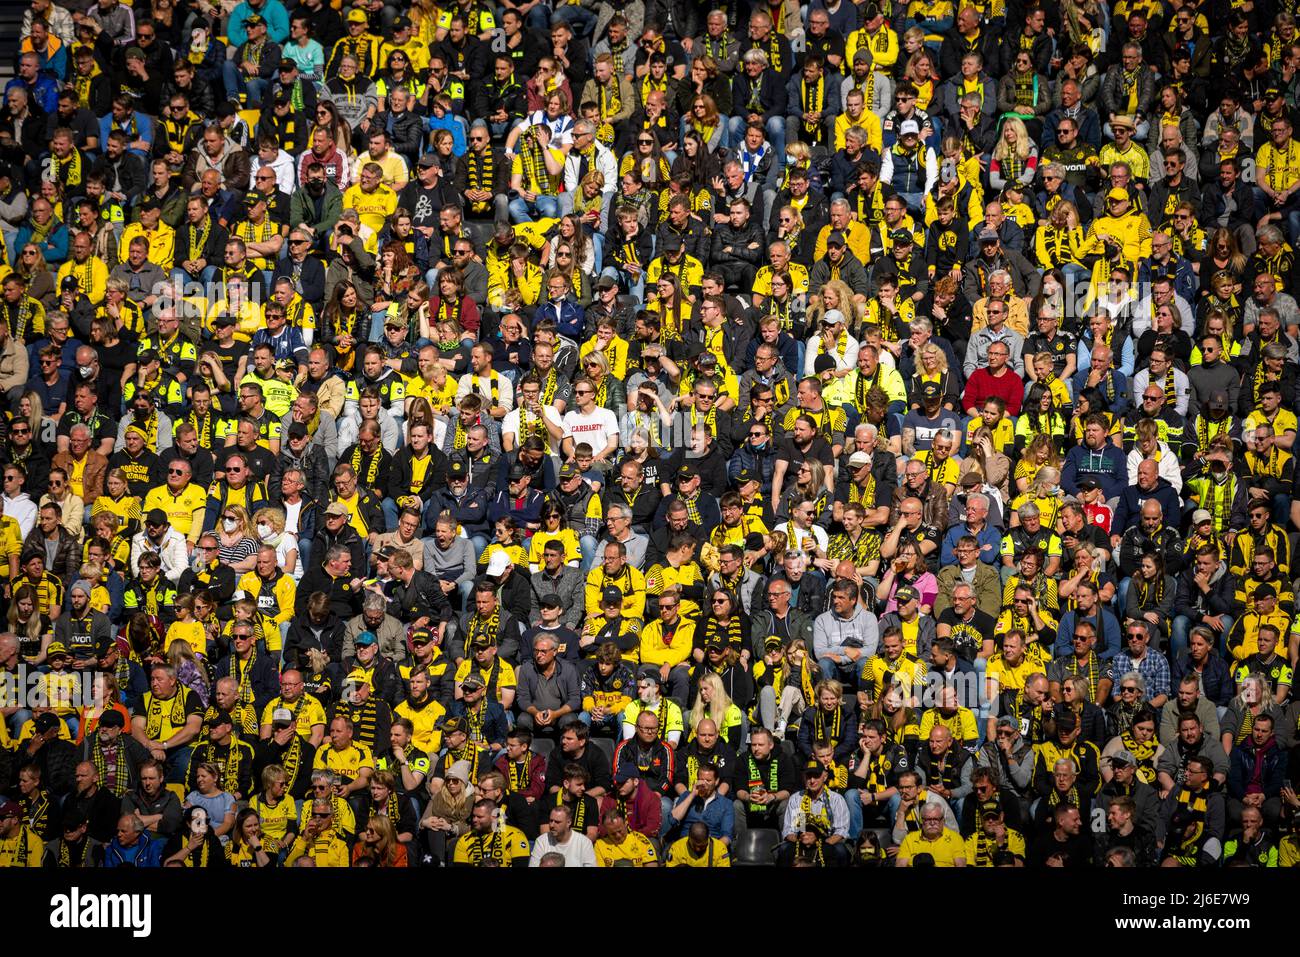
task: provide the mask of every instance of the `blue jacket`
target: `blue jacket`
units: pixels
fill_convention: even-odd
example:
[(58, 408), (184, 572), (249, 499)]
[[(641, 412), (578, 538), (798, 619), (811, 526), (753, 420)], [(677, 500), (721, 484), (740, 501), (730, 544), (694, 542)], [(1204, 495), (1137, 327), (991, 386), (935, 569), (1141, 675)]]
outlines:
[(1154, 492), (1145, 491), (1136, 485), (1126, 485), (1117, 504), (1111, 527), (1112, 534), (1121, 534), (1139, 519), (1142, 506), (1147, 499), (1155, 499), (1162, 508), (1164, 524), (1175, 529), (1180, 524), (1182, 503), (1178, 494), (1166, 479), (1160, 478)]
[(523, 508), (516, 508), (515, 501), (508, 489), (499, 491), (487, 510), (489, 521), (493, 523), (504, 517), (508, 516), (514, 519), (521, 527), (529, 523), (536, 523), (540, 521), (540, 512), (544, 497), (542, 492), (529, 488), (524, 498)]
[[(46, 262), (50, 264), (61, 263), (67, 259), (70, 239), (68, 227), (62, 222), (55, 218), (54, 224), (44, 240), (35, 243), (41, 251)], [(33, 226), (24, 225), (17, 231), (14, 248), (20, 250), (23, 246), (32, 241)]]
[[(989, 565), (998, 565), (1000, 555), (1001, 535), (991, 523), (986, 521), (984, 530), (976, 536), (980, 547), (979, 559)], [(945, 566), (956, 563), (955, 547), (959, 539), (970, 534), (965, 523), (959, 522), (948, 529), (941, 547), (940, 565)]]
[(467, 487), (466, 494), (458, 501), (447, 488), (440, 489), (431, 497), (426, 513), (427, 519), (426, 528), (432, 533), (432, 526), (438, 516), (445, 511), (450, 513), (469, 536), (480, 535), (487, 535), (489, 530), (487, 497), (485, 490), (471, 486)]
[[(152, 144), (154, 140), (155, 123), (151, 117), (137, 110), (132, 115), (136, 125), (136, 133), (133, 137), (127, 130), (128, 145), (138, 139), (145, 141)], [(111, 112), (99, 119), (99, 142), (105, 145), (111, 132), (115, 129), (121, 128), (116, 122)], [(143, 159), (148, 159), (148, 150), (143, 151), (132, 149), (130, 151)]]
[(255, 14), (262, 16), (266, 20), (268, 40), (282, 45), (289, 35), (289, 19), (286, 9), (279, 0), (265, 0), (260, 9), (256, 9), (246, 0), (235, 7), (230, 16), (226, 32), (228, 45), (238, 47), (247, 41), (246, 23), (247, 18)]
[(447, 130), (453, 135), (453, 155), (459, 157), (464, 155), (467, 150), (467, 143), (463, 125), (457, 117), (449, 113), (441, 118), (431, 116), (427, 117), (425, 121), (427, 128), (431, 133), (441, 130)]
[[(1205, 666), (1200, 675), (1204, 696), (1213, 704), (1220, 707), (1226, 706), (1236, 693), (1235, 684), (1228, 665), (1218, 654), (1212, 653), (1208, 656)], [(1188, 656), (1184, 654), (1175, 659), (1171, 666), (1171, 687), (1177, 689), (1184, 675), (1193, 670)]]
[[(1100, 659), (1109, 660), (1117, 654), (1123, 646), (1120, 626), (1116, 617), (1111, 611), (1099, 606), (1097, 610), (1100, 616), (1100, 626), (1094, 650)], [(1058, 635), (1054, 647), (1054, 657), (1064, 657), (1073, 654), (1072, 638), (1077, 620), (1087, 620), (1097, 625), (1097, 614), (1090, 618), (1082, 618), (1078, 611), (1072, 610), (1063, 614), (1058, 627)]]
[(1227, 792), (1232, 798), (1240, 799), (1245, 795), (1247, 787), (1253, 778), (1257, 762), (1261, 763), (1260, 784), (1266, 798), (1276, 798), (1285, 784), (1289, 755), (1274, 738), (1264, 746), (1267, 750), (1260, 762), (1258, 756), (1258, 748), (1249, 736), (1246, 741), (1234, 748), (1230, 756), (1230, 768), (1227, 780)]
[[(730, 796), (718, 795), (704, 808), (693, 804), (687, 812), (678, 828), (681, 834), (686, 834), (695, 821), (701, 821), (708, 826), (710, 837), (731, 839), (734, 834), (734, 801)], [(698, 796), (692, 789), (677, 797), (674, 806), (687, 802), (694, 802), (698, 800)]]
[(124, 848), (116, 837), (104, 848), (104, 868), (128, 867), (161, 867), (163, 844), (161, 839), (153, 837), (147, 832), (142, 832), (133, 846), (129, 848)]
[(4, 91), (6, 95), (11, 88), (22, 87), (29, 93), (29, 99), (41, 108), (39, 109), (48, 115), (56, 112), (58, 104), (59, 83), (49, 75), (38, 73), (35, 84), (29, 85), (20, 77), (15, 77), (6, 84)]
[(734, 482), (742, 469), (758, 470), (760, 478), (760, 484), (764, 493), (770, 495), (774, 470), (776, 451), (774, 444), (769, 440), (767, 447), (762, 450), (754, 450), (747, 441), (737, 448), (728, 463), (727, 471), (729, 480)]
[(1091, 478), (1097, 481), (1106, 499), (1119, 498), (1127, 486), (1127, 472), (1124, 453), (1108, 440), (1100, 451), (1091, 450), (1085, 444), (1071, 448), (1065, 459), (1061, 479), (1061, 486), (1067, 494), (1077, 495), (1079, 481), (1085, 478)]
[(566, 298), (558, 305), (549, 301), (539, 302), (532, 317), (533, 327), (543, 318), (555, 319), (558, 333), (577, 343), (582, 342), (585, 325), (585, 311), (571, 296)]

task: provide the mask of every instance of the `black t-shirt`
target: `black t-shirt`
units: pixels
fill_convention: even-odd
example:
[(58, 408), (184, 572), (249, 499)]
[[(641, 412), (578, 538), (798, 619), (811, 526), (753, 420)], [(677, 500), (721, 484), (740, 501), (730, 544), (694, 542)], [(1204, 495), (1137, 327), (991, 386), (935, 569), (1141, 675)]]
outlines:
[(958, 654), (967, 661), (974, 661), (982, 645), (984, 639), (992, 636), (996, 621), (988, 614), (976, 608), (970, 621), (964, 623), (958, 616), (954, 608), (950, 606), (938, 617), (938, 624), (948, 624), (952, 630), (950, 635), (956, 644)]
[(137, 363), (138, 345), (134, 338), (128, 339), (124, 333), (116, 345), (110, 347), (102, 344), (97, 344), (93, 346), (98, 355), (101, 371), (101, 377), (105, 377), (111, 382), (120, 382), (123, 373), (127, 366)]
[(834, 457), (830, 443), (822, 435), (816, 435), (806, 453), (798, 449), (792, 436), (780, 441), (776, 457), (777, 461), (786, 461), (789, 465), (786, 474), (786, 481), (790, 483), (794, 482), (794, 473), (800, 464), (807, 460), (817, 461), (829, 468), (834, 466)]

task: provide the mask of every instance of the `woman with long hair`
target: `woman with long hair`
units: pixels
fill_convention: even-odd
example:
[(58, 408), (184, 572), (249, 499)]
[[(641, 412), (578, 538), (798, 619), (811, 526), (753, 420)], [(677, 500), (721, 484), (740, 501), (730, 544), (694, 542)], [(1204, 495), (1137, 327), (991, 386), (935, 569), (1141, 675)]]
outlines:
[(650, 130), (641, 130), (634, 135), (632, 146), (623, 156), (619, 168), (620, 176), (634, 169), (638, 172), (646, 189), (656, 192), (664, 187), (671, 176), (671, 167), (664, 155), (658, 139)]
[(1081, 250), (1084, 244), (1085, 233), (1079, 222), (1078, 210), (1072, 202), (1062, 199), (1053, 208), (1046, 224), (1040, 227), (1035, 238), (1035, 248), (1039, 266), (1045, 270), (1057, 269), (1086, 271), (1082, 264)]
[(595, 405), (611, 410), (620, 416), (626, 411), (627, 401), (624, 383), (611, 374), (608, 360), (602, 352), (592, 351), (582, 358), (582, 370), (595, 388)]
[(232, 866), (241, 868), (274, 867), (278, 860), (267, 851), (262, 836), (261, 820), (256, 809), (252, 807), (245, 807), (236, 814), (235, 824), (225, 848), (225, 853), (228, 861)]
[[(206, 709), (208, 703), (212, 686), (210, 667), (205, 657), (186, 639), (179, 638), (172, 641), (166, 650), (166, 660), (176, 670), (178, 683), (194, 691)], [(198, 646), (206, 648), (209, 640), (207, 636), (208, 624), (198, 620), (198, 626), (204, 630), (205, 636)], [(177, 609), (179, 614), (181, 603), (187, 599), (191, 600), (191, 609), (193, 596), (183, 595), (177, 599)]]
[(219, 552), (221, 564), (232, 568), (238, 575), (253, 570), (256, 564), (256, 557), (259, 541), (247, 511), (242, 505), (228, 505), (222, 510), (220, 526), (217, 531), (219, 542)]
[(942, 397), (942, 406), (952, 411), (960, 411), (960, 394), (955, 376), (950, 369), (946, 352), (931, 339), (921, 347), (910, 385), (909, 393), (913, 396), (912, 409), (921, 409), (920, 397), (922, 387), (928, 383), (938, 384)]
[(1015, 429), (1015, 445), (1018, 453), (1022, 452), (1032, 440), (1044, 435), (1050, 436), (1060, 450), (1064, 450), (1069, 419), (1072, 410), (1057, 410), (1052, 388), (1041, 382), (1034, 382), (1029, 385)]
[(920, 746), (919, 715), (915, 709), (908, 705), (905, 697), (899, 688), (891, 687), (889, 691), (871, 704), (866, 713), (866, 717), (881, 721), (885, 727), (887, 743), (897, 745), (903, 749), (910, 761), (914, 761)]
[[(719, 113), (718, 107), (712, 96), (706, 93), (694, 96), (689, 113), (689, 129), (683, 135), (683, 144), (685, 148), (685, 138), (693, 134), (696, 141), (696, 146), (702, 146), (705, 153), (709, 156), (714, 156), (723, 145), (726, 136), (725, 132), (726, 124), (724, 119)], [(695, 153), (692, 158), (699, 156)]]
[(751, 654), (750, 633), (750, 620), (737, 596), (727, 588), (719, 587), (708, 590), (708, 616), (702, 629), (697, 631), (702, 647), (698, 644), (692, 654), (696, 661), (703, 663), (705, 667), (698, 672), (697, 679), (710, 670), (719, 675), (731, 699), (743, 708), (748, 708), (753, 698), (753, 684), (748, 672)]
[(995, 501), (1000, 511), (1008, 499), (1009, 489), (1008, 481), (1011, 473), (1011, 460), (1006, 454), (995, 447), (993, 433), (986, 425), (980, 425), (968, 438), (968, 456), (963, 460), (959, 480), (968, 474), (975, 474), (982, 484), (974, 490), (983, 492)]
[(1192, 110), (1186, 105), (1185, 90), (1177, 83), (1164, 83), (1157, 92), (1158, 111), (1156, 116), (1152, 117), (1147, 143), (1148, 148), (1154, 149), (1159, 145), (1161, 133), (1167, 127), (1177, 127), (1185, 143), (1196, 143), (1199, 131), (1199, 125)]
[[(439, 272), (437, 283), (437, 293), (429, 302), (429, 319), (435, 323), (454, 323), (457, 327), (462, 341), (467, 334), (476, 335), (480, 328), (481, 318), (478, 307), (465, 291), (461, 274), (455, 269), (444, 269)], [(421, 336), (427, 331), (422, 328)]]
[(569, 524), (563, 508), (555, 501), (548, 501), (543, 504), (540, 514), (541, 528), (532, 535), (529, 547), (529, 567), (531, 573), (536, 574), (541, 567), (544, 549), (552, 541), (559, 542), (564, 549), (566, 564), (578, 568), (582, 557), (577, 534)]
[[(187, 804), (180, 829), (169, 837), (162, 853), (162, 866), (221, 868), (229, 866), (222, 843), (216, 832), (217, 823), (225, 824), (227, 832), (234, 824), (233, 800), (229, 814), (229, 821), (214, 822), (205, 805)], [(216, 769), (209, 763), (199, 767), (209, 769), (206, 780), (215, 781)]]
[(813, 263), (815, 248), (815, 237), (808, 234), (801, 209), (788, 205), (778, 209), (776, 237), (785, 243), (789, 251), (791, 262), (797, 263), (806, 269), (810, 269)]
[(764, 316), (777, 318), (781, 330), (799, 340), (806, 338), (806, 299), (803, 293), (795, 293), (793, 280), (787, 271), (774, 271), (770, 279), (771, 293), (764, 301), (761, 308)]
[(75, 742), (80, 745), (88, 735), (94, 737), (104, 715), (109, 711), (116, 711), (121, 714), (128, 727), (130, 723), (130, 713), (120, 699), (120, 686), (116, 675), (110, 672), (98, 672), (91, 680), (93, 684), (92, 702), (78, 708), (77, 717), (77, 730)]
[(18, 638), (18, 655), (30, 666), (44, 665), (48, 647), (53, 638), (53, 624), (49, 617), (40, 611), (37, 593), (33, 586), (24, 583), (14, 590), (6, 618), (9, 631)]
[(688, 717), (688, 740), (695, 738), (700, 722), (707, 718), (713, 721), (721, 738), (734, 748), (740, 749), (743, 717), (740, 710), (729, 697), (718, 675), (710, 672), (703, 675), (698, 682), (695, 700)]
[(1061, 451), (1058, 444), (1050, 434), (1041, 433), (1033, 436), (1018, 450), (1019, 456), (1013, 478), (1017, 494), (1022, 494), (1026, 492), (1036, 477), (1039, 470), (1045, 466), (1060, 468), (1062, 462)]
[[(692, 127), (693, 109), (697, 101), (703, 97), (708, 97), (721, 120), (719, 124), (720, 139), (717, 145), (724, 148), (729, 145), (727, 124), (724, 118), (730, 115), (732, 102), (731, 87), (726, 76), (721, 74), (717, 60), (708, 54), (702, 54), (692, 59), (688, 78), (678, 84), (674, 106), (677, 115), (682, 117), (681, 130), (683, 134)], [(711, 137), (705, 136), (704, 141), (708, 142)], [(710, 147), (711, 153), (718, 147)]]
[(642, 489), (657, 489), (665, 472), (659, 449), (652, 440), (651, 432), (643, 427), (633, 430), (628, 437), (625, 448), (617, 464), (619, 466), (625, 461), (633, 461), (639, 464), (643, 471)]
[(779, 511), (783, 515), (792, 515), (800, 503), (811, 500), (814, 504), (813, 523), (819, 523), (827, 514), (830, 504), (830, 495), (826, 487), (826, 467), (814, 458), (807, 458), (797, 466), (793, 487), (787, 490)]
[(1211, 291), (1211, 282), (1219, 271), (1227, 271), (1240, 282), (1243, 278), (1249, 263), (1249, 258), (1241, 249), (1235, 233), (1227, 227), (1217, 227), (1209, 235), (1205, 257), (1201, 260), (1199, 272), (1200, 282), (1200, 292), (1205, 293)]
[(938, 592), (937, 580), (920, 555), (919, 547), (914, 542), (908, 542), (900, 547), (896, 555), (889, 563), (877, 590), (886, 613), (898, 610), (896, 595), (899, 588), (909, 585), (919, 595), (919, 609), (922, 614), (929, 614)]
[(395, 831), (393, 822), (386, 816), (376, 814), (371, 816), (353, 848), (352, 859), (352, 866), (397, 867), (409, 867), (407, 852), (402, 839)]
[(333, 351), (334, 364), (340, 371), (349, 372), (355, 367), (357, 346), (362, 341), (367, 324), (368, 312), (361, 300), (357, 287), (351, 280), (345, 279), (336, 284), (323, 311), (319, 328), (322, 344)]
[(1169, 624), (1172, 620), (1176, 587), (1175, 579), (1166, 573), (1163, 552), (1153, 549), (1142, 552), (1137, 569), (1130, 581), (1124, 606), (1125, 619), (1139, 621), (1145, 624), (1150, 632), (1168, 637)]
[(47, 312), (58, 307), (59, 299), (54, 282), (54, 273), (50, 270), (40, 247), (33, 243), (28, 243), (19, 252), (15, 273), (26, 282), (26, 296), (39, 302)]
[(384, 68), (376, 82), (377, 104), (377, 111), (381, 113), (388, 111), (387, 99), (390, 92), (395, 89), (404, 89), (416, 100), (422, 100), (425, 96), (427, 86), (419, 77), (411, 62), (410, 56), (404, 49), (396, 48), (388, 53)]
[(788, 725), (798, 722), (805, 710), (814, 704), (816, 683), (820, 680), (820, 674), (803, 638), (795, 638), (782, 650), (778, 637), (775, 641), (769, 637), (766, 644), (762, 671), (756, 679), (758, 686), (758, 713), (763, 726), (768, 728), (776, 738), (783, 741)]
[(990, 188), (1000, 192), (1008, 183), (1017, 182), (1026, 188), (1031, 186), (1035, 176), (1038, 162), (1038, 148), (1026, 129), (1024, 122), (1015, 116), (1004, 118), (1000, 135), (992, 153), (989, 170)]
[(376, 271), (375, 298), (371, 306), (372, 312), (382, 308), (386, 311), (390, 304), (395, 303), (400, 307), (410, 290), (420, 279), (420, 270), (400, 240), (390, 240), (380, 251), (378, 267)]
[[(270, 764), (263, 768), (260, 775), (260, 791), (250, 798), (248, 807), (260, 816), (260, 838), (268, 854), (274, 855), (277, 861), (282, 858), (291, 841), (291, 835), (299, 819), (298, 801), (289, 792), (290, 781), (286, 768), (283, 764)], [(300, 739), (290, 740), (290, 749), (279, 759), (283, 762), (301, 761), (304, 756)], [(308, 780), (307, 769), (294, 767), (295, 778)]]
[(1242, 289), (1240, 278), (1225, 269), (1213, 274), (1210, 280), (1208, 291), (1197, 305), (1197, 321), (1196, 334), (1198, 339), (1205, 335), (1205, 325), (1210, 314), (1218, 314), (1226, 320), (1228, 325), (1229, 339), (1224, 341), (1225, 351), (1233, 330), (1241, 327), (1244, 314), (1245, 299), (1241, 294)]
[(805, 711), (801, 720), (797, 749), (799, 757), (804, 760), (812, 759), (811, 746), (812, 742), (829, 741), (835, 748), (835, 761), (843, 761), (848, 758), (857, 742), (857, 722), (851, 707), (843, 703), (844, 687), (839, 680), (824, 677), (814, 688), (815, 705)]
[[(470, 780), (470, 763), (464, 759), (452, 763), (444, 774), (442, 786), (437, 788), (429, 787), (429, 797), (419, 824), (420, 844), (430, 856), (435, 866), (444, 866), (449, 860), (456, 840), (469, 829), (470, 810), (476, 797), (476, 792)], [(431, 775), (429, 779), (430, 786), (435, 779)]]
[(817, 328), (822, 316), (829, 310), (838, 310), (844, 317), (848, 334), (856, 338), (860, 338), (864, 308), (855, 298), (851, 289), (843, 280), (833, 279), (823, 285), (819, 296), (812, 299), (809, 304), (806, 315), (806, 330), (809, 334)]
[(107, 471), (104, 482), (104, 492), (92, 502), (90, 515), (92, 519), (101, 514), (109, 513), (117, 516), (122, 534), (133, 536), (140, 529), (142, 517), (141, 499), (131, 493), (128, 479), (124, 470), (118, 466)]
[(318, 99), (315, 115), (315, 124), (312, 129), (313, 135), (316, 128), (323, 127), (332, 137), (338, 150), (342, 152), (350, 158), (355, 158), (356, 152), (352, 142), (352, 130), (350, 125), (341, 115), (338, 109), (330, 99)]

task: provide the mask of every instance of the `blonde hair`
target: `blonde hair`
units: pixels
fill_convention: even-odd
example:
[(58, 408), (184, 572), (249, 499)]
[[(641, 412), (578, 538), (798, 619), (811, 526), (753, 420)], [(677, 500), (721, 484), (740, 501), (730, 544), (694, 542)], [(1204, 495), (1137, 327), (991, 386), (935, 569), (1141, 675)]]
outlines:
[(706, 718), (712, 719), (721, 733), (727, 713), (732, 704), (719, 676), (712, 672), (708, 672), (700, 678), (699, 689), (703, 689), (706, 684), (710, 688), (712, 699), (709, 703), (707, 713), (705, 703), (698, 689), (695, 701), (689, 716), (689, 725), (693, 735), (700, 722)]
[(998, 136), (997, 143), (993, 151), (993, 158), (1003, 161), (1010, 157), (1010, 149), (1005, 138), (1005, 132), (1008, 128), (1014, 130), (1017, 134), (1014, 150), (1018, 158), (1023, 160), (1028, 157), (1032, 143), (1023, 121), (1015, 117), (1008, 117), (1003, 120), (1002, 132)]

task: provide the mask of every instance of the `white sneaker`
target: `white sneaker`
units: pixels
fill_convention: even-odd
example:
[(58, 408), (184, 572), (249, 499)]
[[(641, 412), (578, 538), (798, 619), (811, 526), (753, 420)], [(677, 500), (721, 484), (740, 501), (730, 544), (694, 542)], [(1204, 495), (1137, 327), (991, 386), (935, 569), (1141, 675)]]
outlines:
[(785, 721), (779, 721), (773, 731), (774, 737), (779, 740), (783, 740), (787, 725)]

